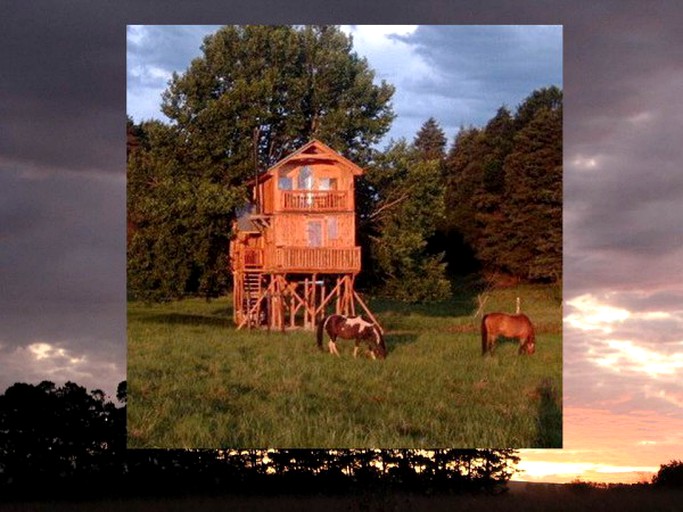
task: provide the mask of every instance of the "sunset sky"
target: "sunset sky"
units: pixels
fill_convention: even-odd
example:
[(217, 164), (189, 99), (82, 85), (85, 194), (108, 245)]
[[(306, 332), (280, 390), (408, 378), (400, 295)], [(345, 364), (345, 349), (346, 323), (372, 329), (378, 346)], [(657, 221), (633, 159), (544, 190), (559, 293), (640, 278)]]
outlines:
[[(683, 66), (677, 53), (683, 42), (683, 13), (674, 2), (544, 2), (541, 10), (527, 1), (480, 1), (476, 9), (438, 0), (408, 3), (351, 1), (337, 4), (291, 1), (281, 7), (276, 1), (186, 3), (169, 9), (165, 2), (5, 2), (0, 23), (0, 306), (0, 390), (18, 381), (69, 380), (113, 394), (117, 383), (125, 378), (125, 114), (148, 117), (142, 89), (126, 94), (127, 77), (152, 90), (172, 65), (182, 72), (187, 49), (174, 38), (157, 47), (158, 68), (126, 68), (127, 38), (145, 35), (126, 26), (243, 23), (326, 23), (402, 25), (395, 30), (351, 27), (356, 47), (381, 77), (398, 86), (394, 104), (398, 116), (391, 137), (412, 137), (429, 115), (437, 118), (451, 141), (460, 125), (485, 123), (503, 102), (513, 109), (533, 88), (548, 85), (539, 76), (564, 87), (564, 450), (523, 450), (518, 479), (554, 481), (634, 481), (645, 479), (663, 463), (683, 457), (683, 329), (683, 227), (683, 148), (681, 137)], [(434, 23), (488, 25), (543, 25), (520, 32), (499, 30), (498, 46), (469, 45), (484, 29), (456, 32), (427, 25)], [(520, 77), (507, 62), (523, 62), (527, 67)], [(550, 57), (563, 50), (563, 71)], [(410, 81), (385, 63), (400, 63)], [(143, 58), (128, 47), (128, 58)]]

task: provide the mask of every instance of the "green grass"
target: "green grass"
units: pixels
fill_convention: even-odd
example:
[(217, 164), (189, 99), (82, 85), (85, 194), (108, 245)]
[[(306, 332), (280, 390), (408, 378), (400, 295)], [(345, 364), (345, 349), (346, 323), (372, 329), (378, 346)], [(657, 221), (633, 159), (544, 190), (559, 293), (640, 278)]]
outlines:
[(549, 287), (521, 287), (491, 292), (485, 310), (514, 311), (516, 296), (522, 297), (522, 308), (537, 325), (537, 353), (530, 357), (518, 357), (516, 343), (501, 341), (494, 357), (482, 357), (478, 317), (475, 321), (476, 300), (464, 293), (448, 303), (416, 306), (376, 300), (369, 305), (386, 330), (387, 359), (352, 358), (352, 342), (339, 341), (340, 359), (317, 349), (312, 331), (278, 332), (235, 330), (228, 298), (214, 301), (190, 300), (161, 305), (128, 304), (128, 445), (132, 448), (298, 448), (442, 448), (561, 447), (562, 348), (560, 307)]

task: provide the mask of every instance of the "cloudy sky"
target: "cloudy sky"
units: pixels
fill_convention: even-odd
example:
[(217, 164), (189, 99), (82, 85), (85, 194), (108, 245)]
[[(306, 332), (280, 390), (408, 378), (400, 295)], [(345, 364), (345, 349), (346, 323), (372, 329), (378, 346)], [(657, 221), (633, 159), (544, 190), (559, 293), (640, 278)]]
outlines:
[[(545, 29), (501, 30), (496, 44), (506, 59), (497, 61), (459, 52), (486, 30), (450, 32), (446, 29), (400, 27), (397, 37), (358, 26), (353, 36), (380, 77), (402, 87), (393, 101), (399, 118), (391, 135), (411, 138), (427, 116), (435, 116), (451, 138), (459, 125), (485, 122), (502, 102), (515, 107), (539, 77), (562, 82), (565, 94), (565, 191), (564, 286), (565, 312), (564, 449), (522, 452), (522, 478), (561, 481), (581, 476), (588, 480), (626, 480), (642, 478), (672, 458), (683, 458), (683, 391), (680, 376), (683, 371), (683, 236), (683, 186), (681, 130), (683, 68), (677, 50), (683, 44), (683, 12), (672, 2), (611, 1), (575, 3), (546, 1), (541, 8), (519, 0), (485, 0), (475, 9), (440, 0), (403, 3), (355, 0), (333, 5), (297, 0), (288, 1), (285, 13), (274, 0), (235, 3), (229, 9), (224, 1), (189, 2), (168, 8), (166, 2), (97, 2), (76, 0), (58, 5), (49, 0), (5, 2), (0, 22), (0, 326), (0, 389), (16, 381), (69, 380), (113, 394), (117, 382), (125, 378), (125, 139), (127, 38), (144, 38), (145, 30), (127, 30), (127, 25), (175, 25), (259, 22), (405, 25), (409, 24), (542, 25)], [(187, 49), (182, 33), (171, 33), (155, 50), (158, 69), (128, 68), (134, 80), (153, 90), (169, 69), (184, 69)], [(415, 71), (403, 82), (381, 64), (383, 56), (393, 54), (392, 60)], [(128, 96), (133, 117), (156, 115), (142, 109), (145, 90)], [(508, 64), (518, 58), (523, 51), (525, 71), (520, 79)], [(555, 53), (563, 48), (563, 71), (543, 57)], [(556, 25), (562, 25), (562, 42), (557, 37)], [(143, 58), (130, 46), (130, 57)], [(410, 101), (418, 91), (423, 102)], [(477, 48), (484, 52), (490, 39)]]
[[(378, 84), (381, 79), (395, 86), (396, 90), (392, 101), (397, 116), (382, 144), (403, 137), (410, 141), (429, 117), (435, 117), (451, 141), (461, 126), (482, 126), (494, 116), (499, 107), (506, 105), (512, 111), (536, 89), (553, 85), (562, 87), (562, 26), (490, 26), (343, 25), (342, 30), (353, 38), (354, 51), (367, 59)], [(203, 55), (200, 48), (204, 38), (218, 30), (218, 26), (158, 26), (129, 26), (127, 32), (127, 112), (137, 122), (151, 118), (169, 121), (160, 111), (161, 94), (166, 88), (172, 72), (184, 73), (193, 58)]]

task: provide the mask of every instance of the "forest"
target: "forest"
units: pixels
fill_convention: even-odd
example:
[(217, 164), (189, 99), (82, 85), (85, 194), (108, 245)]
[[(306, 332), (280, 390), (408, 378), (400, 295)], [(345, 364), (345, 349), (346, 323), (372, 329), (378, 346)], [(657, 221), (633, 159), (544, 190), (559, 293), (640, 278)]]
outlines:
[(233, 218), (248, 201), (248, 182), (280, 159), (315, 137), (367, 170), (356, 184), (358, 240), (364, 258), (357, 285), (375, 295), (413, 303), (447, 299), (455, 276), (476, 275), (493, 284), (510, 282), (562, 284), (562, 91), (554, 85), (536, 90), (514, 108), (502, 105), (484, 127), (462, 126), (450, 144), (436, 117), (426, 118), (412, 140), (391, 140), (382, 150), (378, 146), (395, 118), (391, 101), (396, 88), (382, 80), (378, 85), (366, 60), (353, 52), (351, 39), (334, 26), (227, 26), (205, 39), (201, 55), (181, 74), (174, 74), (161, 99), (161, 109), (171, 122), (127, 120), (127, 154), (128, 296), (134, 300), (165, 301), (191, 296), (219, 297), (230, 288), (230, 271), (226, 262)]

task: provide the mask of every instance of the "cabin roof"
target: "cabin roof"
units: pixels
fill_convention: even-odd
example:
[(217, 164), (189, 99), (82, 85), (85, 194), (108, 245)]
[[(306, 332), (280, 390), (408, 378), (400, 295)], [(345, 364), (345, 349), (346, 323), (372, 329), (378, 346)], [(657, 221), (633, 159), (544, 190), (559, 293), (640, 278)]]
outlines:
[(299, 163), (303, 165), (310, 163), (321, 162), (326, 162), (338, 165), (352, 173), (355, 177), (364, 174), (364, 170), (328, 146), (316, 139), (313, 139), (303, 146), (286, 157), (279, 161), (258, 177), (258, 182), (266, 181), (276, 174), (277, 170), (286, 163)]

